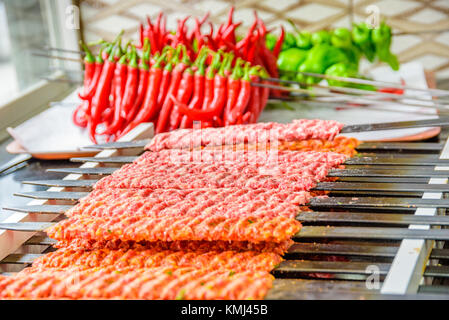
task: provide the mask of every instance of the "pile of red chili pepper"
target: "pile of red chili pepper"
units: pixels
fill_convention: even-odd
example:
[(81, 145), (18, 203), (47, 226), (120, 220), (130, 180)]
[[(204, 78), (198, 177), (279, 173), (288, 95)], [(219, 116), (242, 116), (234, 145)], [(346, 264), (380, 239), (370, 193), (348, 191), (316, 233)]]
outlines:
[(145, 40), (141, 50), (129, 43), (122, 48), (120, 34), (113, 43), (103, 43), (98, 55), (94, 56), (86, 45), (82, 44), (85, 53), (85, 74), (83, 88), (79, 94), (82, 101), (73, 114), (74, 123), (81, 127), (87, 128), (91, 140), (96, 143), (99, 136), (104, 136), (103, 140), (114, 141), (143, 122), (153, 122), (158, 133), (181, 128), (190, 128), (195, 123), (205, 127), (249, 123), (256, 122), (268, 99), (269, 89), (250, 85), (269, 75), (263, 66), (253, 64), (238, 57), (232, 52), (226, 52), (222, 50), (213, 51), (208, 47), (203, 46), (193, 60), (186, 45), (177, 42), (176, 47), (169, 45), (160, 48), (152, 53), (153, 49), (150, 40)]
[[(244, 59), (253, 65), (260, 65), (264, 67), (271, 77), (279, 77), (276, 61), (281, 50), (285, 34), (283, 27), (281, 33), (271, 50), (266, 47), (266, 37), (269, 32), (263, 22), (254, 10), (255, 20), (249, 28), (245, 36), (239, 40), (236, 34), (236, 30), (243, 22), (233, 22), (234, 7), (231, 7), (228, 16), (227, 21), (219, 25), (215, 32), (212, 22), (208, 20), (209, 13), (202, 18), (194, 18), (195, 24), (193, 28), (189, 30), (186, 23), (190, 18), (189, 16), (179, 20), (176, 32), (170, 32), (166, 27), (166, 19), (161, 11), (154, 22), (154, 24), (148, 16), (146, 26), (140, 24), (140, 47), (143, 47), (145, 40), (149, 40), (152, 55), (161, 50), (165, 45), (169, 45), (173, 47), (182, 44), (186, 47), (187, 53), (192, 60), (195, 59), (203, 47), (207, 47), (211, 50), (216, 51), (221, 50), (225, 52), (231, 52), (237, 57)], [(209, 28), (208, 33), (202, 33), (202, 27), (204, 24), (208, 24)]]

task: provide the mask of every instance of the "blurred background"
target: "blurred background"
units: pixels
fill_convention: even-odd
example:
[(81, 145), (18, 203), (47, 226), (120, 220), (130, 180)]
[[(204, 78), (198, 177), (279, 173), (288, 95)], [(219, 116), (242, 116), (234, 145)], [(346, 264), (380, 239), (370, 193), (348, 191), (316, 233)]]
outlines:
[(125, 35), (135, 39), (139, 23), (149, 14), (153, 19), (161, 9), (168, 15), (167, 25), (170, 29), (175, 28), (177, 19), (186, 15), (201, 16), (210, 10), (212, 22), (223, 22), (231, 5), (236, 6), (235, 19), (243, 21), (243, 28), (247, 27), (253, 19), (253, 10), (257, 10), (259, 15), (270, 27), (277, 28), (282, 24), (288, 31), (293, 29), (285, 20), (291, 19), (300, 30), (316, 31), (325, 28), (350, 27), (353, 22), (360, 22), (379, 14), (380, 19), (385, 19), (395, 32), (392, 51), (398, 55), (401, 63), (414, 60), (422, 62), (426, 69), (434, 72), (438, 79), (449, 78), (449, 0), (324, 0), (242, 0), (238, 1), (228, 0), (173, 0), (169, 1), (157, 0), (105, 0), (97, 1), (80, 1), (82, 28), (82, 33), (86, 40), (91, 41), (101, 38), (112, 40), (121, 29), (125, 29)]

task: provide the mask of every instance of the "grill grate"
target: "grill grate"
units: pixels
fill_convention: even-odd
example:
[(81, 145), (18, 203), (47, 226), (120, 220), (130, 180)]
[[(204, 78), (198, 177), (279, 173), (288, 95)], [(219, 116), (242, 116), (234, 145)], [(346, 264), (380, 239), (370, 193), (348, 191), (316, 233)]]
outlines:
[[(447, 143), (363, 143), (357, 150), (367, 153), (367, 157), (355, 158), (348, 163), (354, 163), (346, 169), (333, 170), (331, 176), (340, 177), (339, 183), (320, 184), (319, 190), (331, 190), (329, 199), (312, 202), (311, 206), (315, 211), (310, 213), (302, 212), (297, 216), (304, 226), (300, 233), (294, 237), (295, 243), (284, 257), (284, 261), (273, 271), (276, 280), (266, 299), (318, 298), (399, 298), (448, 298), (449, 291), (449, 249), (444, 245), (449, 238), (449, 220), (445, 215), (449, 202), (444, 196), (449, 175), (449, 167), (438, 166), (448, 164), (449, 152)], [(89, 191), (95, 181), (112, 172), (141, 153), (143, 143), (123, 142), (114, 145), (116, 149), (105, 148), (94, 158), (75, 160), (84, 162), (80, 168), (51, 170), (69, 173), (63, 180), (27, 181), (23, 183), (50, 186), (46, 192), (18, 195), (34, 198), (28, 206), (5, 208), (16, 212), (4, 223), (10, 223), (10, 230), (0, 232), (0, 271), (5, 274), (17, 272), (30, 265), (33, 260), (45, 253), (53, 250), (52, 245), (55, 241), (46, 237), (43, 232), (37, 231), (42, 222), (53, 222), (62, 219), (62, 214), (77, 199)], [(152, 137), (152, 128), (144, 125), (137, 128), (125, 138), (129, 141)], [(370, 157), (369, 166), (365, 165), (368, 160), (357, 160)], [(29, 231), (13, 231), (19, 227)], [(419, 165), (424, 158), (425, 165)]]

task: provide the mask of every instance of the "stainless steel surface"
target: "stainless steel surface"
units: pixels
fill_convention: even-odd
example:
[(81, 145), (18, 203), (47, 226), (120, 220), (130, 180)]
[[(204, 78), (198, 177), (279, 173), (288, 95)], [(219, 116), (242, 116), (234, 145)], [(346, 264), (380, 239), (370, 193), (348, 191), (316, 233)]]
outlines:
[(120, 163), (120, 164), (133, 162), (133, 161), (138, 158), (134, 156), (118, 156), (114, 157), (103, 157), (105, 158), (97, 157), (76, 157), (69, 159), (73, 162), (87, 162), (108, 163)]
[(48, 228), (54, 225), (56, 223), (48, 222), (26, 222), (10, 223), (6, 223), (2, 222), (1, 224), (0, 222), (0, 229), (3, 230), (19, 231), (30, 232), (34, 232), (43, 231)]
[(82, 188), (91, 187), (99, 180), (32, 180), (28, 181), (23, 181), (22, 184), (36, 185), (54, 187), (73, 187), (73, 188), (77, 187)]
[(114, 142), (102, 144), (99, 144), (88, 146), (83, 147), (83, 149), (120, 149), (137, 148), (142, 149), (144, 148), (146, 144), (148, 144), (150, 140), (138, 140), (140, 141), (120, 142)]
[(29, 154), (21, 154), (14, 157), (14, 158), (1, 166), (0, 167), (0, 174), (18, 165), (31, 159), (33, 157)]
[(6, 206), (2, 209), (6, 210), (27, 213), (44, 213), (48, 214), (49, 213), (62, 214), (64, 213), (72, 207), (71, 205), (27, 205), (23, 206)]
[(13, 195), (35, 199), (60, 200), (77, 200), (88, 195), (90, 193), (86, 192), (66, 192), (44, 191), (37, 191), (35, 192), (28, 192), (16, 193)]
[(110, 167), (97, 167), (93, 168), (64, 168), (50, 169), (46, 171), (51, 172), (66, 173), (71, 174), (92, 175), (109, 175), (118, 170), (120, 168)]

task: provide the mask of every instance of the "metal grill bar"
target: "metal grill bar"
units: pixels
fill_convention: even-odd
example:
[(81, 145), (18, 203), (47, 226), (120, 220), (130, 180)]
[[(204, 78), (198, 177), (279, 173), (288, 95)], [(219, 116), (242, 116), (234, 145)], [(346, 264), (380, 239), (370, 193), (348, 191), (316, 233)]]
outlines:
[(295, 217), (302, 222), (320, 222), (333, 223), (337, 222), (354, 223), (388, 224), (407, 225), (413, 224), (449, 226), (449, 216), (420, 216), (407, 214), (367, 213), (359, 212), (355, 213), (351, 212), (302, 212)]
[(444, 143), (433, 143), (399, 142), (364, 142), (357, 147), (357, 151), (370, 151), (372, 152), (377, 150), (386, 151), (384, 150), (405, 151), (440, 151), (444, 148)]
[(34, 180), (30, 181), (23, 181), (22, 184), (37, 185), (53, 187), (75, 187), (84, 188), (91, 187), (99, 180)]
[(121, 164), (126, 163), (130, 163), (137, 159), (137, 157), (135, 156), (118, 156), (114, 157), (75, 157), (70, 159), (70, 161), (75, 162), (88, 162), (107, 163), (117, 163)]
[(67, 205), (28, 205), (26, 206), (12, 206), (4, 207), (3, 209), (11, 211), (13, 211), (25, 213), (44, 213), (49, 214), (53, 213), (58, 214), (63, 214), (73, 206)]
[[(395, 257), (389, 272), (380, 291), (384, 294), (397, 294), (416, 293), (422, 280), (422, 274), (424, 267), (427, 263), (431, 250), (434, 246), (434, 241), (425, 241), (423, 237), (416, 240), (403, 240)], [(418, 216), (436, 216), (437, 210), (432, 208), (419, 208), (414, 214)], [(425, 193), (422, 198), (434, 201), (439, 201), (443, 197), (442, 193)], [(422, 226), (416, 225), (410, 225), (408, 230), (420, 231), (428, 231), (432, 230), (429, 225)], [(442, 159), (449, 159), (449, 139), (446, 142), (440, 157)], [(428, 184), (448, 183), (448, 179), (440, 179), (432, 178)], [(449, 168), (437, 167), (434, 170), (449, 170)]]
[(16, 193), (13, 195), (17, 196), (31, 198), (36, 199), (59, 200), (69, 200), (74, 201), (78, 200), (83, 197), (87, 196), (90, 193), (86, 192), (64, 192), (42, 191), (36, 191), (34, 192), (26, 192)]
[(104, 167), (86, 168), (82, 167), (84, 168), (62, 168), (48, 169), (47, 172), (53, 172), (62, 173), (73, 174), (94, 175), (109, 175), (118, 170), (120, 168)]
[(436, 171), (432, 169), (427, 169), (421, 168), (420, 170), (408, 169), (407, 168), (403, 169), (395, 168), (397, 169), (385, 169), (381, 168), (375, 169), (331, 169), (328, 174), (328, 176), (333, 177), (386, 177), (390, 178), (397, 177), (408, 177), (413, 178), (424, 177), (428, 178), (433, 177), (449, 177), (449, 173), (447, 172)]
[[(356, 274), (368, 274), (367, 269), (374, 263), (360, 262), (320, 261), (312, 261), (292, 260), (282, 261), (278, 267), (273, 270), (273, 275), (280, 277), (286, 277), (294, 275), (298, 273), (333, 273)], [(390, 265), (385, 263), (379, 263), (375, 265), (379, 268), (380, 275), (386, 275)]]
[(449, 240), (449, 230), (434, 229), (424, 230), (400, 228), (385, 228), (363, 227), (342, 227), (304, 226), (299, 233), (294, 236), (294, 241), (299, 241), (303, 239), (314, 239), (318, 238), (337, 239), (362, 239), (385, 240), (419, 239), (442, 240)]
[(347, 256), (372, 257), (393, 258), (397, 252), (397, 248), (392, 246), (387, 246), (359, 244), (339, 244), (317, 243), (301, 243), (299, 242), (292, 245), (288, 250), (287, 257), (293, 255), (338, 255)]

